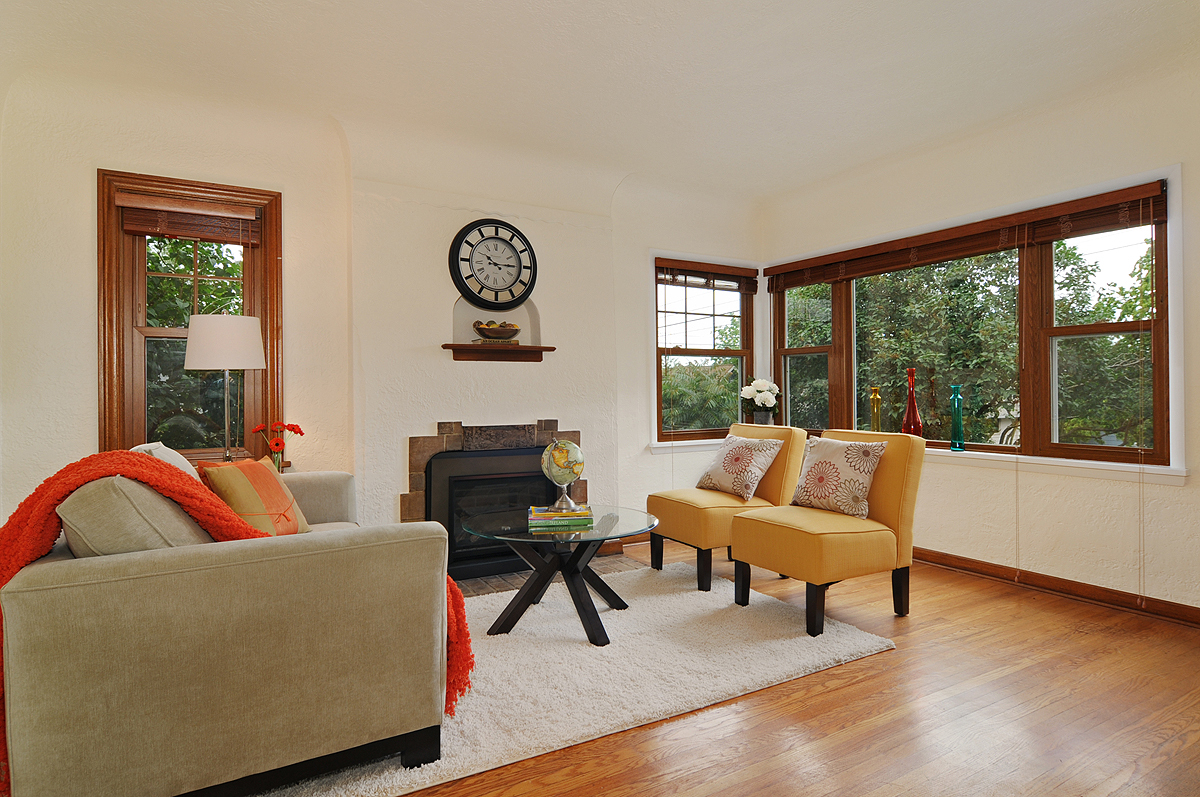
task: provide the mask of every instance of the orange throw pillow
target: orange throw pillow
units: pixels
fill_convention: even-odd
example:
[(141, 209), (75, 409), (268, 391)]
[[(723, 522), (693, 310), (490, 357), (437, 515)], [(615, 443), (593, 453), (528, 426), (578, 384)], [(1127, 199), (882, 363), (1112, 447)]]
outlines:
[(273, 536), (287, 535), (309, 532), (310, 527), (287, 487), (283, 483), (269, 458), (265, 457), (259, 461), (245, 460), (229, 463), (214, 463), (199, 461), (197, 465), (202, 481), (241, 517), (254, 528)]

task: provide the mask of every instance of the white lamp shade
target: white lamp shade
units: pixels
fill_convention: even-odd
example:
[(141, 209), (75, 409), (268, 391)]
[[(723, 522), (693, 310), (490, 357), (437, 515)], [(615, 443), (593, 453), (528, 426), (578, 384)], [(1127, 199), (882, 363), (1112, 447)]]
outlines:
[(230, 315), (192, 314), (189, 323), (184, 368), (190, 370), (223, 370), (262, 369), (266, 367), (259, 319), (255, 317)]

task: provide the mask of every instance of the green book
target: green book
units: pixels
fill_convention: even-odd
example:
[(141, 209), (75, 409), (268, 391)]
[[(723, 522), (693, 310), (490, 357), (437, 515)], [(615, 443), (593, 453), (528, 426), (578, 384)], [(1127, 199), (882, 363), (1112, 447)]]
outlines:
[(549, 528), (568, 528), (591, 527), (595, 521), (591, 516), (585, 517), (570, 518), (566, 517), (560, 518), (530, 518), (527, 526), (531, 529), (538, 528), (542, 529)]

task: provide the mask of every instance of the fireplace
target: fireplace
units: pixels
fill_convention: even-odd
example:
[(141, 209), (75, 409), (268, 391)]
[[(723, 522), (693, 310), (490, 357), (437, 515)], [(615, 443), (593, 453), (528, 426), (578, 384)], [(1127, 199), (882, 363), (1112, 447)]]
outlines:
[(531, 448), (444, 452), (433, 455), (426, 465), (426, 517), (441, 522), (449, 534), (449, 575), (455, 579), (474, 578), (529, 569), (528, 565), (504, 543), (475, 537), (462, 529), (462, 518), (485, 512), (519, 509), (552, 503), (557, 496), (557, 489), (540, 470), (541, 448)]
[[(461, 514), (552, 503), (558, 496), (558, 489), (540, 472), (540, 454), (555, 438), (580, 444), (580, 432), (558, 430), (558, 421), (551, 419), (529, 424), (501, 426), (465, 426), (460, 422), (437, 422), (437, 435), (408, 438), (410, 492), (400, 495), (401, 521), (435, 520), (444, 524), (449, 534), (449, 573), (456, 580), (529, 569), (504, 543), (492, 543), (461, 531)], [(579, 502), (588, 501), (586, 479), (580, 479), (571, 485), (570, 495)]]

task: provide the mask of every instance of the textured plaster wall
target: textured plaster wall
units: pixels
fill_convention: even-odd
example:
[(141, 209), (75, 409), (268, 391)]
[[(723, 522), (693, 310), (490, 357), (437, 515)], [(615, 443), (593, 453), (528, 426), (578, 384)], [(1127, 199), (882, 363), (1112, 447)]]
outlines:
[(215, 104), (183, 96), (136, 91), (27, 74), (13, 83), (4, 107), (0, 160), (0, 369), (2, 375), (0, 465), (4, 479), (0, 511), (6, 516), (41, 481), (63, 465), (98, 450), (98, 427), (96, 170), (102, 168), (264, 188), (283, 192), (285, 420), (300, 424), (308, 434), (289, 442), (288, 455), (302, 469), (353, 469), (353, 444), (349, 388), (346, 161), (334, 122)]
[[(724, 259), (748, 255), (753, 246), (751, 209), (748, 205), (649, 184), (638, 178), (520, 151), (499, 151), (403, 130), (387, 131), (346, 123), (354, 179), (352, 268), (355, 413), (361, 515), (368, 520), (398, 519), (400, 495), (408, 491), (406, 438), (434, 434), (434, 422), (459, 420), (469, 425), (516, 424), (554, 417), (563, 429), (580, 430), (591, 501), (644, 507), (646, 493), (672, 486), (674, 471), (682, 482), (693, 483), (712, 453), (673, 456), (651, 455), (648, 444), (653, 430), (655, 315), (651, 249), (671, 249)], [(440, 345), (453, 340), (453, 308), (459, 296), (448, 276), (447, 250), (459, 228), (483, 216), (509, 220), (530, 238), (538, 257), (538, 281), (531, 300), (539, 313), (542, 344), (556, 347), (541, 363), (457, 362)], [(478, 318), (504, 320), (504, 314), (477, 310)]]
[[(1181, 335), (1185, 396), (1194, 396), (1200, 376), (1200, 347), (1195, 346), (1200, 285), (1194, 274), (1200, 259), (1200, 203), (1189, 189), (1200, 164), (1200, 63), (1171, 73), (1142, 75), (1076, 97), (1073, 101), (1043, 108), (1003, 125), (894, 159), (868, 165), (768, 203), (761, 214), (761, 260), (775, 262), (889, 237), (911, 230), (935, 228), (947, 219), (983, 218), (993, 210), (1181, 164), (1182, 178), (1169, 188), (1182, 199), (1183, 217), (1173, 220), (1172, 235), (1182, 236), (1183, 279), (1169, 286), (1182, 300), (1183, 311), (1169, 320)], [(1015, 466), (1007, 469), (932, 461), (926, 464), (917, 511), (916, 545), (995, 563), (1191, 605), (1200, 605), (1200, 492), (1194, 475), (1181, 486), (1046, 474)], [(1200, 450), (1200, 408), (1185, 400), (1186, 411), (1172, 422), (1185, 425), (1188, 459)]]
[[(554, 418), (562, 428), (581, 431), (590, 500), (613, 503), (618, 495), (615, 457), (617, 366), (610, 225), (605, 217), (358, 179), (354, 183), (353, 337), (356, 424), (361, 444), (357, 452), (361, 517), (369, 521), (393, 521), (399, 518), (399, 495), (409, 491), (407, 438), (435, 434), (437, 421), (460, 421), (469, 426), (519, 424)], [(542, 344), (556, 347), (539, 363), (454, 361), (442, 345), (453, 341), (453, 308), (459, 295), (448, 275), (447, 253), (453, 237), (467, 222), (486, 217), (500, 218), (513, 224), (529, 238), (538, 259), (538, 278), (532, 297), (540, 317)], [(477, 310), (479, 320), (507, 320), (505, 313)]]
[[(654, 491), (694, 485), (713, 456), (713, 451), (682, 448), (651, 455), (649, 443), (655, 439), (657, 398), (655, 288), (652, 252), (656, 250), (732, 264), (752, 255), (754, 243), (753, 213), (749, 205), (653, 184), (633, 175), (621, 182), (612, 199), (613, 239), (613, 266), (618, 287), (617, 336), (620, 345), (618, 429), (622, 505), (644, 507), (646, 495)], [(756, 318), (766, 318), (765, 303), (758, 310)], [(766, 373), (763, 362), (757, 372)]]

